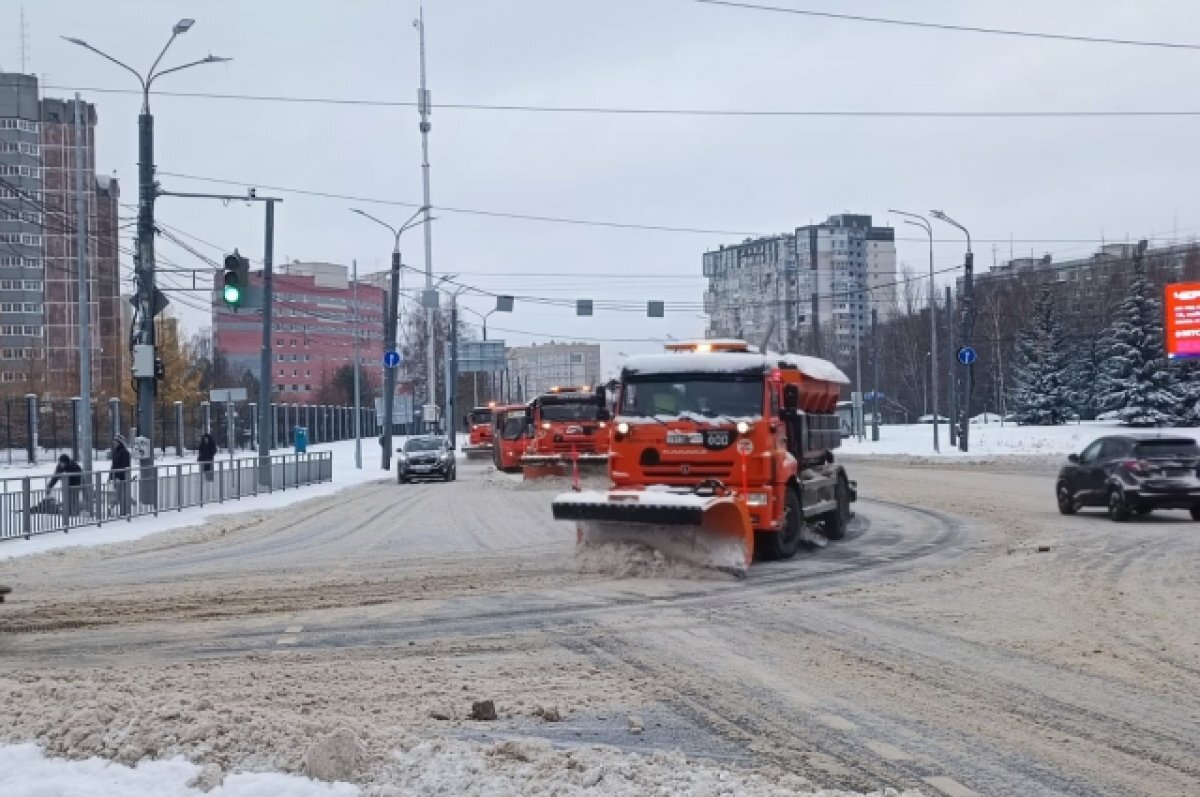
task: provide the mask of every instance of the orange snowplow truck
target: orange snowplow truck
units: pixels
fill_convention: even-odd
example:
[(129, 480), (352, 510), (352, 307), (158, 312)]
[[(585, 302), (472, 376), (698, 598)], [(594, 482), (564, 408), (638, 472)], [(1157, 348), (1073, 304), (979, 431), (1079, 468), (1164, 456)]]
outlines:
[(521, 459), (524, 454), (528, 439), (529, 426), (528, 409), (527, 404), (515, 404), (496, 407), (493, 414), (493, 444), (492, 453), (493, 463), (497, 470), (510, 473), (521, 471)]
[(487, 406), (476, 407), (465, 417), (468, 434), (468, 443), (461, 448), (464, 453), (470, 459), (491, 457), (494, 440), (494, 418), (496, 403), (491, 401)]
[(605, 388), (592, 389), (586, 386), (574, 387), (554, 387), (529, 403), (529, 426), (530, 438), (521, 462), (526, 479), (570, 475), (577, 466), (581, 473), (603, 473), (607, 470), (610, 444), (609, 415)]
[(613, 541), (645, 544), (668, 555), (743, 575), (753, 559), (789, 559), (798, 549), (808, 524), (830, 540), (845, 536), (857, 487), (832, 457), (841, 440), (835, 407), (847, 377), (830, 362), (806, 356), (759, 353), (742, 341), (705, 341), (668, 345), (669, 354), (630, 357), (623, 368), (613, 432), (609, 491), (563, 493), (552, 502), (555, 519), (576, 521), (581, 545)]

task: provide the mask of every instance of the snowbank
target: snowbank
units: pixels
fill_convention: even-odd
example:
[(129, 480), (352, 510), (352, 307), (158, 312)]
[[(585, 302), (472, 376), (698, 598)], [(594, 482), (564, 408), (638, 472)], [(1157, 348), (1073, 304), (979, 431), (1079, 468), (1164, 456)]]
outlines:
[[(1052, 427), (1022, 426), (1009, 422), (1002, 425), (995, 422), (972, 424), (969, 439), (969, 452), (965, 454), (949, 444), (948, 430), (945, 425), (939, 426), (940, 454), (935, 454), (932, 447), (933, 424), (886, 425), (880, 426), (880, 441), (871, 442), (869, 426), (865, 440), (860, 442), (852, 437), (843, 441), (841, 453), (870, 456), (974, 459), (1011, 456), (1061, 456), (1064, 460), (1067, 454), (1079, 452), (1097, 437), (1134, 431), (1143, 432), (1156, 430), (1137, 430), (1112, 422), (1093, 421)], [(1158, 431), (1165, 435), (1189, 437), (1200, 440), (1200, 429), (1165, 428)]]
[(211, 518), (237, 513), (282, 508), (298, 502), (329, 495), (357, 485), (390, 477), (390, 473), (380, 470), (380, 448), (375, 438), (364, 438), (363, 443), (363, 470), (354, 468), (354, 440), (309, 447), (311, 451), (332, 451), (334, 458), (332, 482), (302, 487), (235, 501), (161, 513), (158, 517), (146, 516), (126, 521), (120, 520), (97, 527), (92, 526), (73, 529), (69, 534), (51, 533), (34, 536), (29, 541), (21, 538), (0, 542), (0, 560), (78, 546), (93, 546), (140, 539), (155, 534), (203, 524)]
[(356, 797), (361, 793), (357, 787), (345, 783), (328, 784), (297, 776), (274, 773), (240, 773), (227, 775), (221, 784), (206, 792), (188, 785), (201, 774), (203, 768), (180, 757), (157, 761), (143, 761), (133, 768), (94, 757), (84, 760), (48, 759), (35, 744), (0, 746), (0, 793), (6, 797), (196, 797), (206, 794), (211, 797)]

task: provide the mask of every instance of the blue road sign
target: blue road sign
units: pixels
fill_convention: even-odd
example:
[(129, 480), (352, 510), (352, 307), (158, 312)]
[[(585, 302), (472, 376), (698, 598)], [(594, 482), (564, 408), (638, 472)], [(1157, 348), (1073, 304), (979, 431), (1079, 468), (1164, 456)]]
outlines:
[(976, 350), (970, 347), (962, 347), (958, 349), (957, 355), (957, 359), (960, 364), (968, 366), (972, 365), (976, 362), (978, 357)]
[(387, 368), (398, 368), (402, 360), (401, 354), (396, 350), (388, 350), (384, 352), (383, 359), (383, 365)]
[(864, 396), (864, 401), (872, 401), (877, 398), (881, 400), (886, 400), (886, 395), (882, 392), (867, 391)]

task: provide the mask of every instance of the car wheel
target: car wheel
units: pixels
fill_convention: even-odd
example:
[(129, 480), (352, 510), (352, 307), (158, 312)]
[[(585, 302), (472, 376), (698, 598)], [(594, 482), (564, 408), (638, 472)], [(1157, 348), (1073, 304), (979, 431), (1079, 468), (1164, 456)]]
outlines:
[(1190, 510), (1190, 514), (1193, 520), (1200, 521), (1200, 506), (1193, 506)]
[(1066, 484), (1060, 483), (1056, 490), (1058, 508), (1059, 512), (1064, 515), (1071, 515), (1076, 513), (1077, 507), (1074, 498)]
[(443, 482), (447, 482), (451, 481), (452, 475), (451, 470), (447, 469), (443, 476)]
[(1130, 511), (1126, 503), (1122, 492), (1118, 489), (1114, 489), (1109, 492), (1108, 507), (1108, 514), (1111, 520), (1118, 522), (1123, 522), (1129, 519), (1130, 515)]

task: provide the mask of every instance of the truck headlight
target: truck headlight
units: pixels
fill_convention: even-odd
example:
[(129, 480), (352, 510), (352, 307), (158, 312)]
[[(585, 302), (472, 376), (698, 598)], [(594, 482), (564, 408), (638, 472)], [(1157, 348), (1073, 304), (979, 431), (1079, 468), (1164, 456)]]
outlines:
[(750, 430), (750, 425), (745, 421), (739, 421), (736, 425), (736, 431), (740, 434), (747, 434)]
[(551, 423), (549, 422), (543, 422), (542, 425), (542, 429), (547, 430), (551, 429)]
[(767, 506), (770, 498), (769, 493), (761, 492), (752, 492), (747, 495), (747, 505), (749, 506), (758, 507)]
[(630, 432), (630, 427), (628, 423), (624, 422), (617, 423), (616, 430), (620, 435), (626, 435)]

